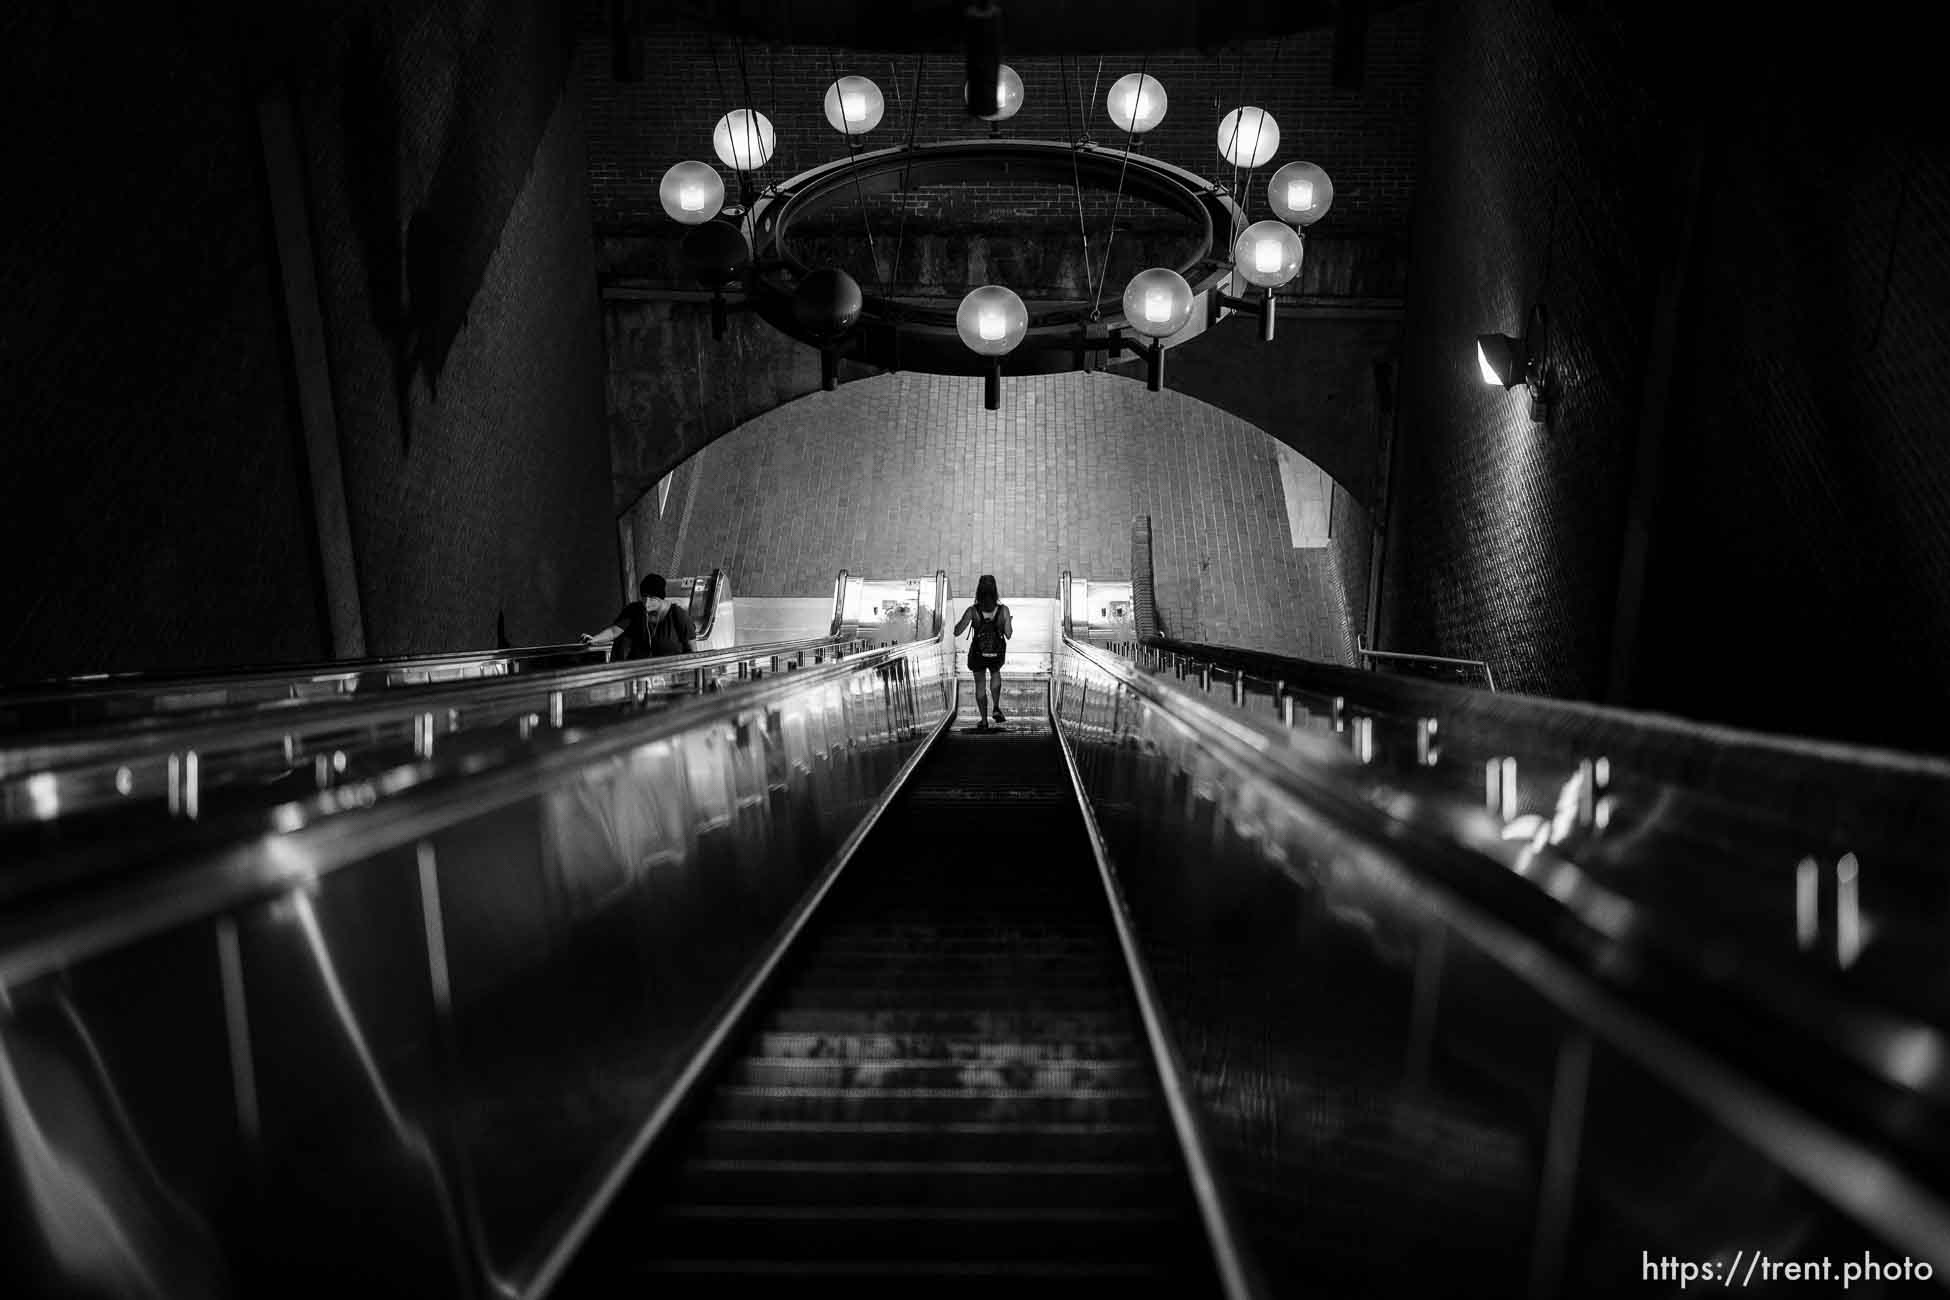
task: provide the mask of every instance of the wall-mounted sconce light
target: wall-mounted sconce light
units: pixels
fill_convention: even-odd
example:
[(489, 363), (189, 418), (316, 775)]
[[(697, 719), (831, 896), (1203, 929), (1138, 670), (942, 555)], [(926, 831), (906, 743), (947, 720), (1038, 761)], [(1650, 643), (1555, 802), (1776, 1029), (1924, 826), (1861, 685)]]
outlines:
[(1509, 389), (1523, 383), (1529, 391), (1531, 420), (1540, 422), (1546, 419), (1550, 395), (1550, 372), (1548, 350), (1548, 325), (1545, 307), (1539, 304), (1532, 308), (1524, 334), (1520, 339), (1500, 334), (1486, 334), (1477, 338), (1478, 363), (1485, 383)]

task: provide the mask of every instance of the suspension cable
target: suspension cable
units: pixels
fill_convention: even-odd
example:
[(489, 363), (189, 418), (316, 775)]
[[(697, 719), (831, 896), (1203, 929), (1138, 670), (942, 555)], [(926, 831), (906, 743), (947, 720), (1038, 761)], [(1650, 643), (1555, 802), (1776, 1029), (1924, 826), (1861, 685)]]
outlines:
[[(851, 168), (862, 219), (877, 282), (884, 291), (887, 287), (886, 276), (881, 270), (867, 205), (857, 165)], [(839, 77), (835, 55), (830, 47), (828, 52), (829, 70), (832, 75), (833, 92), (839, 107), (842, 123), (848, 129), (844, 132), (850, 153), (853, 147), (853, 140), (846, 108), (846, 96), (838, 90)]]
[[(1070, 91), (1069, 78), (1064, 72), (1062, 58), (1059, 54), (1059, 80), (1063, 83), (1066, 127), (1071, 137), (1071, 152), (1073, 175), (1073, 191), (1078, 220), (1086, 280), (1085, 290), (1095, 299), (1095, 284), (1089, 251), (1087, 228), (1082, 200), (1078, 156), (1081, 140), (1071, 119)], [(1076, 88), (1079, 95), (1081, 91), (1080, 83)]]
[[(1096, 319), (1100, 315), (1101, 295), (1110, 274), (1110, 263), (1121, 207), (1122, 192), (1130, 156), (1136, 137), (1136, 118), (1134, 110), (1131, 125), (1128, 131), (1123, 161), (1120, 166), (1110, 225), (1102, 264), (1104, 275), (1098, 280), (1092, 307), (1092, 318)], [(1148, 51), (1141, 60), (1139, 88), (1141, 94), (1148, 72)]]

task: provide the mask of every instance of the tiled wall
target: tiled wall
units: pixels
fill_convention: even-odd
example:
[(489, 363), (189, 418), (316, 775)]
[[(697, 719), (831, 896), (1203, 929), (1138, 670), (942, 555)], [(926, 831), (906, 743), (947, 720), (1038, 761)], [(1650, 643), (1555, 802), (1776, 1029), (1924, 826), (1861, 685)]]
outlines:
[(1254, 427), (1199, 401), (1103, 373), (1004, 379), (1002, 409), (983, 410), (980, 379), (904, 374), (866, 379), (792, 402), (733, 431), (682, 466), (660, 513), (654, 492), (637, 506), (638, 568), (683, 574), (724, 567), (740, 595), (814, 595), (829, 591), (837, 569), (898, 576), (947, 569), (956, 592), (971, 592), (977, 575), (992, 571), (1005, 595), (1053, 596), (1063, 568), (1085, 578), (1128, 579), (1133, 517), (1151, 516), (1159, 612), (1168, 634), (1348, 663), (1355, 616), (1332, 550), (1292, 548), (1278, 474), (1278, 444)]

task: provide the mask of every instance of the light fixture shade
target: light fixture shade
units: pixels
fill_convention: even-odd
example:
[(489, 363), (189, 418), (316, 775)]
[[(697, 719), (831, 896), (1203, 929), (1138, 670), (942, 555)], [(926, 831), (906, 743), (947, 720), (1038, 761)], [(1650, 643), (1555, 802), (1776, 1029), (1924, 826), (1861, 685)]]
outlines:
[(863, 294), (859, 283), (843, 270), (828, 267), (813, 270), (795, 285), (793, 300), (794, 315), (801, 327), (817, 341), (826, 342), (839, 338), (857, 323), (864, 306)]
[(1271, 208), (1282, 220), (1302, 227), (1310, 225), (1325, 215), (1333, 200), (1333, 185), (1326, 172), (1311, 162), (1298, 161), (1286, 164), (1274, 172), (1268, 183), (1268, 201)]
[(1482, 378), (1486, 384), (1501, 387), (1507, 390), (1523, 380), (1524, 372), (1521, 344), (1519, 340), (1500, 334), (1487, 334), (1477, 338), (1477, 357)]
[(1151, 268), (1133, 276), (1124, 289), (1123, 306), (1130, 328), (1140, 334), (1155, 338), (1169, 337), (1183, 328), (1191, 316), (1193, 297), (1190, 286), (1180, 274), (1168, 268)]
[(716, 154), (725, 165), (739, 171), (751, 171), (763, 166), (772, 156), (776, 143), (773, 125), (765, 115), (753, 109), (741, 108), (728, 113), (718, 121), (713, 132), (713, 144)]
[(686, 234), (682, 243), (682, 253), (690, 269), (701, 283), (715, 290), (727, 287), (741, 278), (750, 264), (751, 256), (750, 244), (742, 228), (730, 220), (712, 220), (701, 224)]
[(1264, 220), (1247, 227), (1234, 245), (1234, 264), (1237, 271), (1251, 284), (1264, 288), (1277, 288), (1293, 280), (1300, 270), (1304, 243), (1296, 232), (1281, 221)]
[[(1023, 83), (1019, 75), (1005, 63), (999, 67), (997, 90), (997, 112), (992, 115), (977, 115), (987, 121), (1004, 121), (1014, 116), (1022, 106), (1024, 95)], [(968, 89), (964, 83), (964, 105), (968, 103)]]
[(1167, 95), (1158, 80), (1146, 74), (1132, 73), (1124, 76), (1114, 83), (1107, 96), (1107, 112), (1119, 131), (1142, 135), (1161, 123), (1167, 109)]
[(849, 137), (871, 132), (880, 122), (884, 114), (884, 96), (876, 84), (868, 78), (849, 75), (838, 79), (828, 86), (824, 100), (825, 116), (834, 129)]
[(722, 210), (725, 194), (723, 181), (715, 169), (701, 162), (685, 161), (674, 165), (667, 170), (660, 183), (659, 196), (663, 208), (672, 219), (686, 225), (697, 225), (710, 220)]
[(1217, 136), (1221, 156), (1231, 165), (1250, 168), (1260, 166), (1274, 156), (1278, 149), (1280, 138), (1279, 128), (1269, 112), (1258, 107), (1246, 106), (1230, 112), (1222, 119)]
[(1014, 292), (1003, 286), (985, 286), (973, 290), (964, 297), (957, 311), (956, 322), (957, 332), (966, 346), (979, 355), (998, 357), (1013, 351), (1021, 342), (1028, 328), (1027, 307)]

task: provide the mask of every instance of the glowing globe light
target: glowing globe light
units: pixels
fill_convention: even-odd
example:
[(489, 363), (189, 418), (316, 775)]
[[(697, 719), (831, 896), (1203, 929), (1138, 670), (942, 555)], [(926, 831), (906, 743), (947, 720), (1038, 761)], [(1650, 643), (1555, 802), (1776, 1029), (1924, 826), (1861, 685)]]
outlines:
[(1278, 220), (1265, 220), (1249, 226), (1234, 244), (1234, 261), (1239, 273), (1251, 284), (1264, 288), (1276, 288), (1289, 282), (1298, 274), (1304, 246), (1299, 234)]
[(1134, 134), (1143, 134), (1160, 124), (1167, 109), (1167, 95), (1157, 79), (1144, 74), (1133, 73), (1120, 78), (1110, 89), (1107, 99), (1107, 112), (1119, 130)]
[(773, 125), (766, 116), (752, 109), (736, 109), (720, 119), (713, 130), (713, 146), (718, 157), (725, 165), (739, 171), (750, 171), (764, 166), (775, 150), (776, 140)]
[(1247, 106), (1228, 112), (1221, 122), (1217, 136), (1220, 153), (1228, 164), (1250, 168), (1261, 165), (1272, 158), (1278, 150), (1280, 139), (1279, 128), (1269, 112), (1257, 107)]
[(999, 357), (1013, 351), (1021, 342), (1027, 331), (1028, 319), (1026, 306), (1014, 292), (1003, 286), (986, 286), (973, 290), (964, 297), (957, 311), (956, 329), (964, 344), (980, 356)]
[(724, 184), (716, 170), (701, 162), (685, 161), (674, 165), (666, 171), (659, 185), (659, 196), (662, 207), (672, 219), (686, 225), (698, 225), (715, 217), (722, 208), (725, 195)]
[(1123, 296), (1124, 311), (1130, 326), (1136, 333), (1155, 338), (1167, 337), (1183, 329), (1191, 314), (1194, 299), (1191, 288), (1183, 276), (1168, 268), (1152, 268), (1136, 274), (1126, 285)]
[(1333, 201), (1333, 185), (1324, 170), (1311, 162), (1292, 162), (1274, 172), (1268, 183), (1268, 201), (1271, 208), (1283, 221), (1300, 226), (1310, 225), (1326, 214)]
[(833, 128), (848, 136), (860, 135), (871, 131), (882, 121), (885, 105), (884, 96), (872, 79), (858, 76), (846, 76), (838, 79), (827, 87), (824, 100), (825, 117)]
[[(979, 115), (983, 120), (997, 122), (1006, 120), (1017, 114), (1023, 102), (1024, 90), (1020, 76), (1008, 65), (1000, 65), (997, 88), (997, 112), (992, 115)], [(967, 87), (964, 83), (964, 105), (968, 102)]]

